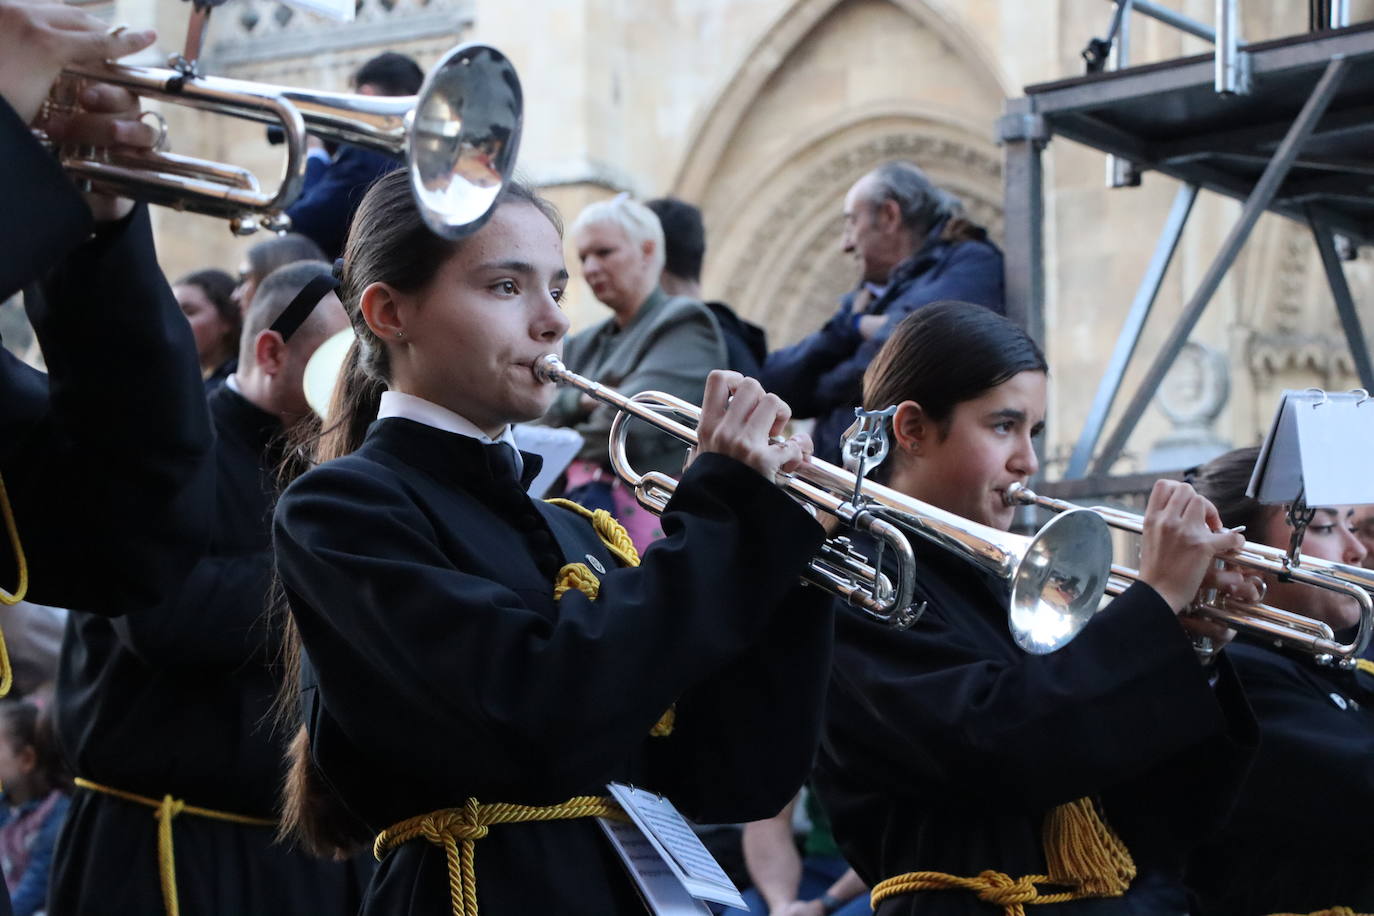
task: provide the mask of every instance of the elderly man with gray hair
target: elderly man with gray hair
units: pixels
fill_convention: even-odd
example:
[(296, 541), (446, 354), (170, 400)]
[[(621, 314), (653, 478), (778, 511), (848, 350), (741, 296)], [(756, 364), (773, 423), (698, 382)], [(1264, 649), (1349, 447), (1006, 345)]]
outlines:
[[(699, 405), (709, 371), (728, 366), (726, 346), (713, 314), (699, 300), (668, 296), (658, 285), (665, 260), (663, 231), (657, 215), (625, 194), (587, 206), (575, 220), (571, 232), (585, 278), (598, 300), (612, 310), (610, 318), (567, 339), (563, 361), (574, 371), (631, 395), (650, 389), (664, 391)], [(584, 447), (568, 472), (567, 494), (591, 507), (623, 512), (633, 505), (610, 504), (613, 475), (608, 458), (608, 438), (614, 412), (572, 388), (562, 391), (543, 420), (547, 425), (573, 427), (585, 437)], [(686, 449), (680, 441), (637, 422), (627, 439), (627, 453), (638, 469), (680, 473)], [(633, 515), (622, 519), (640, 547), (654, 534)]]
[(896, 325), (914, 310), (944, 300), (960, 300), (1004, 312), (1003, 263), (999, 250), (987, 239), (986, 231), (963, 218), (961, 202), (937, 186), (913, 163), (893, 160), (862, 176), (849, 190), (844, 201), (843, 251), (854, 255), (861, 268), (861, 285), (843, 297), (839, 311), (820, 329), (793, 346), (769, 354), (760, 379), (766, 389), (784, 398), (798, 418), (817, 418), (813, 435), (816, 457), (838, 464), (841, 435), (854, 419), (853, 408), (860, 405), (864, 371)]

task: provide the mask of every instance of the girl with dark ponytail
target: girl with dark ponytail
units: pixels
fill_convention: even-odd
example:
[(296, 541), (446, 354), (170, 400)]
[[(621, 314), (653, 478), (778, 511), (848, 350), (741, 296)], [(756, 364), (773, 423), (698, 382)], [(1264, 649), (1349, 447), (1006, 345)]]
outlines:
[[(1019, 913), (1026, 902), (1041, 916), (1187, 913), (1181, 866), (1187, 851), (1222, 813), (1253, 742), (1253, 725), (1233, 674), (1224, 661), (1205, 669), (1195, 656), (1188, 630), (1225, 642), (1228, 632), (1178, 616), (1204, 581), (1254, 599), (1254, 589), (1236, 572), (1210, 570), (1212, 556), (1241, 545), (1242, 537), (1221, 527), (1212, 505), (1183, 483), (1160, 482), (1150, 496), (1140, 561), (1142, 581), (1098, 613), (1069, 644), (1048, 655), (1027, 655), (1008, 632), (1006, 585), (930, 542), (913, 537), (924, 616), (909, 630), (899, 632), (842, 612), (837, 628), (836, 657), (816, 782), (847, 860), (870, 886), (881, 915)], [(951, 302), (921, 308), (899, 324), (868, 370), (863, 393), (868, 410), (897, 405), (886, 472), (889, 487), (992, 528), (1008, 530), (1014, 516), (1004, 494), (1038, 471), (1035, 443), (1046, 414), (1047, 366), (1039, 349), (1020, 327), (983, 307)]]
[(504, 190), (487, 225), (461, 242), (445, 242), (427, 233), (401, 171), (374, 184), (354, 218), (344, 263), (342, 298), (358, 336), (336, 404), (336, 424), (319, 439), (319, 464), (286, 489), (274, 518), (278, 566), (299, 648), (287, 674), (288, 708), (300, 723), (286, 795), (288, 830), (318, 850), (342, 853), (372, 843), (380, 862), (363, 914), (643, 913), (635, 886), (592, 816), (620, 814), (604, 797), (608, 782), (630, 783), (666, 794), (688, 815), (711, 822), (753, 820), (779, 811), (806, 777), (815, 749), (832, 622), (828, 596), (796, 583), (823, 538), (823, 529), (770, 481), (806, 458), (808, 439), (774, 440), (789, 416), (786, 405), (737, 373), (717, 372), (708, 380), (697, 453), (664, 517), (665, 539), (639, 558), (616, 522), (570, 504), (536, 502), (525, 491), (541, 460), (512, 448), (510, 424), (540, 417), (555, 392), (530, 370), (538, 356), (559, 352), (568, 324), (558, 305), (567, 279), (556, 213), (518, 184)]

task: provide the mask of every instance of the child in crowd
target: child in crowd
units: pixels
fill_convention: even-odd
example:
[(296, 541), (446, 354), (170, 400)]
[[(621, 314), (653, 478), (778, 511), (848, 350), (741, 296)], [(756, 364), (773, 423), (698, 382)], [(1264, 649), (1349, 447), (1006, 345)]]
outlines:
[(49, 874), (55, 842), (68, 809), (70, 781), (54, 745), (50, 718), (35, 704), (27, 700), (0, 699), (0, 783), (3, 787), (0, 808), (0, 865), (10, 895), (15, 916), (30, 916), (43, 910), (46, 904)]

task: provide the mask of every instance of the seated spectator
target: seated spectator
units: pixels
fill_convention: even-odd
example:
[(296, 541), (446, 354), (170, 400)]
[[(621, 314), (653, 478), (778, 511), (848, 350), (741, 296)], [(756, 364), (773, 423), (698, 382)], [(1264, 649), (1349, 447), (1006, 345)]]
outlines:
[(648, 201), (645, 205), (657, 215), (663, 228), (665, 241), (665, 262), (659, 283), (667, 295), (700, 300), (712, 311), (721, 329), (728, 354), (729, 368), (755, 378), (760, 375), (767, 352), (766, 334), (763, 328), (739, 317), (731, 307), (722, 301), (706, 301), (702, 295), (700, 276), (705, 250), (705, 230), (701, 213), (697, 207), (675, 198), (667, 197)]
[[(870, 916), (867, 887), (844, 860), (831, 832), (828, 817), (812, 792), (806, 788), (774, 818), (746, 824), (744, 828), (744, 854), (753, 886), (743, 894), (750, 913), (776, 916)], [(809, 824), (801, 837), (794, 834), (794, 820), (800, 802)], [(744, 910), (726, 909), (725, 916), (743, 916)]]
[(62, 764), (53, 741), (50, 717), (29, 700), (0, 699), (0, 782), (4, 788), (0, 806), (0, 861), (15, 916), (33, 916), (46, 908), (49, 876), (55, 843), (69, 805), (70, 778)]
[[(365, 192), (378, 177), (400, 166), (399, 161), (385, 154), (345, 144), (332, 154), (321, 141), (315, 140), (312, 145), (303, 194), (286, 212), (291, 219), (293, 230), (314, 240), (332, 261), (342, 255), (344, 241), (354, 213)], [(357, 94), (379, 96), (409, 96), (418, 94), (424, 80), (424, 73), (412, 58), (393, 52), (386, 52), (367, 61), (354, 75), (352, 82)]]
[[(586, 280), (598, 300), (612, 309), (612, 317), (567, 339), (563, 358), (569, 369), (630, 395), (647, 390), (664, 391), (700, 405), (708, 372), (729, 365), (719, 325), (701, 301), (668, 296), (658, 284), (664, 263), (664, 233), (656, 215), (642, 204), (622, 195), (584, 208), (571, 229)], [(658, 519), (638, 507), (632, 495), (619, 486), (609, 462), (609, 431), (616, 412), (571, 387), (560, 392), (543, 420), (549, 425), (573, 427), (586, 438), (583, 448), (567, 473), (567, 496), (592, 508), (604, 508), (621, 520), (641, 550), (658, 535)], [(627, 438), (627, 454), (637, 469), (681, 473), (686, 450), (683, 442), (637, 423)]]
[(269, 275), (282, 266), (299, 261), (325, 261), (325, 257), (319, 246), (309, 238), (298, 233), (289, 233), (269, 238), (252, 246), (247, 252), (239, 268), (239, 282), (232, 295), (242, 315), (246, 315), (251, 307), (259, 284)]
[(202, 269), (184, 276), (173, 285), (172, 292), (191, 326), (203, 376), (208, 386), (215, 386), (234, 371), (243, 316), (234, 300), (235, 280), (228, 274), (218, 269)]
[(794, 345), (768, 355), (760, 380), (766, 389), (779, 395), (793, 408), (795, 418), (816, 418), (813, 434), (817, 458), (839, 464), (840, 436), (854, 420), (853, 408), (860, 406), (864, 371), (898, 323), (916, 309), (943, 300), (960, 300), (1004, 312), (1002, 256), (981, 228), (964, 219), (959, 201), (938, 187), (913, 163), (893, 160), (857, 180), (845, 197), (843, 250), (856, 256), (861, 269), (861, 286), (843, 297), (839, 311), (819, 330)]

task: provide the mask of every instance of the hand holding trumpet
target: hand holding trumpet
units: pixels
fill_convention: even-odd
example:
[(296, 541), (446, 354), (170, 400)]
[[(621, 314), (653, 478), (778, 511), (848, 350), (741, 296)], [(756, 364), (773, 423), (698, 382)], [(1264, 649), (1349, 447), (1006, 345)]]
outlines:
[(708, 375), (699, 423), (697, 451), (722, 453), (748, 465), (770, 480), (776, 480), (779, 474), (792, 472), (811, 456), (814, 448), (809, 436), (800, 435), (784, 440), (778, 438), (792, 414), (788, 405), (775, 395), (764, 391), (757, 381), (732, 371), (716, 370)]
[(0, 94), (25, 123), (32, 124), (63, 68), (73, 63), (113, 60), (147, 48), (157, 38), (153, 30), (133, 31), (117, 27), (111, 30), (100, 19), (61, 3), (38, 3), (25, 0), (0, 0)]

